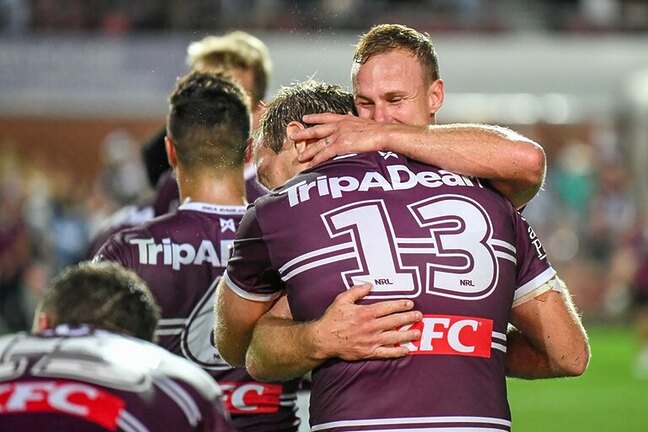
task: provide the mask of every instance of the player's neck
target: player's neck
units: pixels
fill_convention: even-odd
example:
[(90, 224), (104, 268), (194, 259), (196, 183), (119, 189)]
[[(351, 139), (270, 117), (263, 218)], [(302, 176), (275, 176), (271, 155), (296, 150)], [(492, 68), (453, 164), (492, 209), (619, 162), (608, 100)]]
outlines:
[(178, 173), (179, 196), (182, 203), (188, 199), (192, 201), (218, 205), (245, 205), (245, 186), (242, 166), (241, 169), (230, 170), (228, 169), (219, 169), (216, 173), (209, 175), (198, 175), (188, 176)]

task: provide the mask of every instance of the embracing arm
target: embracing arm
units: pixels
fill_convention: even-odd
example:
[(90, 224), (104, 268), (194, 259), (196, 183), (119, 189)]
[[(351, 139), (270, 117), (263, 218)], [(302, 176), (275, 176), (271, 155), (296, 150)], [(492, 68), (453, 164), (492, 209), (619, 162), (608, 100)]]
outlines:
[(214, 343), (221, 357), (229, 364), (234, 367), (245, 367), (245, 356), (252, 337), (254, 327), (261, 316), (272, 306), (272, 302), (258, 302), (245, 299), (234, 292), (222, 278), (216, 291), (215, 310)]
[(303, 121), (317, 125), (298, 132), (292, 139), (296, 141), (318, 139), (298, 157), (301, 162), (312, 161), (313, 166), (337, 155), (373, 151), (393, 151), (424, 163), (437, 166), (460, 174), (474, 176), (486, 179), (517, 208), (524, 206), (537, 194), (543, 184), (546, 168), (546, 157), (543, 148), (533, 141), (509, 129), (497, 126), (474, 124), (462, 124), (415, 126), (393, 123), (385, 124), (352, 116), (325, 113), (305, 116)]
[(407, 355), (409, 349), (399, 345), (420, 338), (420, 330), (400, 331), (396, 329), (421, 320), (421, 312), (411, 311), (414, 303), (410, 300), (397, 300), (374, 303), (369, 305), (357, 305), (357, 301), (370, 293), (371, 285), (367, 284), (353, 287), (337, 296), (320, 319), (305, 323), (294, 322), (285, 297), (279, 300), (272, 309), (259, 320), (255, 329), (247, 356), (246, 365), (251, 376), (262, 381), (276, 381), (301, 376), (320, 365), (329, 358), (340, 358), (347, 361), (395, 358)]
[(544, 293), (514, 308), (511, 321), (516, 328), (509, 332), (508, 336), (506, 360), (507, 376), (529, 379), (576, 376), (583, 374), (589, 364), (590, 352), (587, 336), (567, 289), (563, 287), (561, 293), (553, 290)]

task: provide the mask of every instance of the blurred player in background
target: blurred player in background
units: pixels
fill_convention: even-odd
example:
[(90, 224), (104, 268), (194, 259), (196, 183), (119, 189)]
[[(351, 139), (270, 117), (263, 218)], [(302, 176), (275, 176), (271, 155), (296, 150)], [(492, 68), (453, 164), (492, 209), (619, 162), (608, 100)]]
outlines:
[(121, 231), (110, 238), (97, 254), (97, 260), (115, 261), (133, 270), (147, 282), (161, 307), (162, 317), (156, 332), (160, 345), (187, 358), (207, 370), (220, 384), (226, 395), (225, 401), (235, 427), (241, 431), (297, 431), (298, 425), (295, 403), (298, 382), (294, 380), (279, 384), (256, 383), (243, 369), (233, 369), (221, 359), (212, 344), (213, 306), (215, 291), (229, 257), (234, 236), (245, 210), (244, 183), (243, 176), (245, 153), (251, 124), (248, 98), (241, 87), (222, 75), (195, 71), (180, 80), (170, 99), (166, 143), (168, 157), (178, 182), (181, 204), (177, 211), (154, 219), (139, 226)]
[(220, 389), (208, 374), (189, 362), (151, 343), (160, 313), (146, 284), (132, 272), (112, 263), (82, 264), (65, 270), (54, 280), (37, 308), (33, 334), (22, 333), (0, 337), (0, 431), (86, 431), (90, 432), (109, 431), (230, 431), (220, 401)]
[[(448, 428), (510, 430), (511, 424), (506, 392), (506, 374), (528, 378), (581, 375), (590, 359), (586, 335), (564, 285), (557, 277), (532, 229), (510, 203), (478, 180), (414, 161), (391, 151), (346, 156), (306, 170), (307, 165), (294, 162), (309, 143), (290, 139), (295, 131), (304, 129), (303, 114), (328, 111), (342, 113), (353, 111), (353, 97), (336, 86), (308, 82), (284, 90), (268, 107), (255, 140), (255, 156), (259, 175), (270, 188), (298, 175), (248, 208), (237, 235), (232, 256), (217, 292), (216, 343), (223, 357), (234, 364), (243, 362), (257, 322), (280, 295), (286, 294), (296, 324), (285, 317), (272, 317), (263, 321), (277, 332), (255, 333), (246, 365), (255, 376), (276, 379), (298, 376), (314, 367), (311, 400), (311, 425), (314, 430), (418, 430), (443, 426)], [(348, 340), (349, 331), (329, 314), (329, 306), (354, 285), (369, 281), (375, 286), (366, 299), (411, 301), (422, 315), (414, 325), (386, 317), (397, 331), (391, 331), (381, 347), (409, 355), (397, 360), (350, 361), (331, 357), (331, 349), (338, 350), (337, 338)], [(510, 321), (526, 336), (527, 345), (516, 344), (514, 360), (507, 352), (507, 328)], [(403, 342), (418, 333), (419, 340)]]
[[(270, 79), (272, 66), (268, 49), (262, 41), (250, 34), (240, 31), (236, 31), (220, 36), (208, 36), (189, 45), (187, 49), (187, 65), (193, 70), (221, 72), (229, 75), (244, 87), (250, 97), (253, 122), (255, 126), (263, 109), (263, 100), (266, 94)], [(135, 204), (122, 208), (104, 222), (92, 240), (85, 257), (91, 259), (96, 253), (101, 245), (113, 234), (125, 228), (136, 226), (155, 217), (176, 209), (178, 205), (178, 192), (176, 180), (167, 160), (164, 141), (167, 129), (162, 129), (142, 147), (142, 158), (150, 185), (156, 189), (153, 196)], [(256, 181), (256, 174), (248, 153), (244, 174), (245, 180), (245, 193), (248, 202), (252, 202), (267, 190)]]

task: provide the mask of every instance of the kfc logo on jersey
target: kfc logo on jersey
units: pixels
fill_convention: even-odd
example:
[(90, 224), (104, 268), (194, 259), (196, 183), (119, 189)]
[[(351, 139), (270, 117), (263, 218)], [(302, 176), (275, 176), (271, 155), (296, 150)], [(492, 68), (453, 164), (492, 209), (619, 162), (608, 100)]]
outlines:
[(274, 413), (278, 411), (280, 406), (280, 398), (282, 391), (282, 386), (279, 384), (272, 384), (256, 382), (248, 382), (244, 383), (232, 382), (219, 382), (224, 395), (224, 404), (227, 410), (231, 414), (249, 414)]
[(422, 338), (413, 342), (404, 344), (410, 351), (410, 355), (454, 355), (490, 358), (493, 334), (493, 320), (481, 318), (446, 315), (424, 315), (422, 321), (399, 328), (402, 332), (411, 329), (420, 329)]
[(161, 259), (163, 265), (171, 265), (174, 270), (179, 270), (182, 265), (200, 265), (208, 263), (215, 267), (225, 267), (230, 256), (232, 240), (222, 240), (220, 243), (220, 257), (214, 245), (210, 240), (202, 240), (197, 250), (191, 243), (172, 243), (170, 238), (163, 239), (161, 243), (156, 243), (153, 238), (133, 238), (128, 240), (129, 244), (136, 245), (138, 249), (139, 263), (145, 265), (158, 265)]
[(0, 413), (60, 413), (66, 415), (76, 416), (97, 424), (106, 429), (113, 431), (117, 430), (118, 417), (126, 404), (123, 400), (101, 389), (81, 383), (62, 381), (37, 381), (33, 382), (20, 382), (4, 384), (0, 384)]

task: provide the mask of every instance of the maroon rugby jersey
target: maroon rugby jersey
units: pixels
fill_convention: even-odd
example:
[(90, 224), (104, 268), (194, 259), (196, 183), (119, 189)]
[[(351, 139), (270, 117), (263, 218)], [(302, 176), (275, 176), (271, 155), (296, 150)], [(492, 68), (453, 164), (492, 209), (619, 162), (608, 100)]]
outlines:
[(162, 175), (156, 187), (154, 195), (137, 203), (125, 206), (115, 212), (101, 223), (97, 231), (92, 238), (85, 255), (88, 260), (92, 259), (96, 254), (101, 246), (114, 234), (122, 230), (136, 226), (148, 221), (155, 217), (163, 215), (173, 211), (178, 207), (178, 188), (174, 172), (169, 170), (166, 174)]
[[(139, 203), (126, 206), (118, 210), (102, 223), (87, 249), (86, 258), (91, 259), (95, 256), (101, 246), (114, 234), (124, 229), (136, 226), (148, 221), (154, 217), (160, 216), (174, 211), (178, 206), (178, 185), (173, 171), (169, 171), (160, 178), (154, 196)], [(256, 179), (256, 171), (253, 166), (246, 168), (244, 172), (246, 199), (250, 203), (268, 192)]]
[(232, 368), (221, 359), (213, 345), (213, 306), (216, 287), (225, 269), (236, 230), (245, 211), (245, 206), (217, 206), (195, 202), (189, 202), (180, 206), (177, 212), (156, 218), (140, 226), (122, 231), (113, 236), (98, 252), (96, 259), (116, 262), (134, 271), (148, 283), (162, 311), (162, 317), (156, 331), (161, 346), (183, 356), (207, 370), (219, 383), (225, 394), (225, 404), (237, 429), (241, 431), (290, 431), (298, 429), (299, 420), (296, 415), (296, 393), (298, 381), (291, 381), (280, 384), (255, 382), (242, 368)]
[(123, 432), (170, 431), (179, 432), (192, 431), (211, 432), (232, 430), (226, 421), (219, 401), (220, 389), (209, 375), (186, 360), (148, 342), (84, 326), (74, 328), (60, 326), (37, 335), (24, 333), (0, 337), (0, 431), (60, 432), (95, 432), (118, 431)]
[(343, 156), (304, 172), (249, 207), (239, 229), (225, 277), (229, 285), (244, 298), (269, 301), (285, 290), (296, 321), (319, 319), (337, 295), (357, 283), (370, 282), (375, 286), (367, 301), (410, 297), (425, 316), (420, 324), (422, 339), (409, 345), (410, 355), (398, 360), (351, 362), (331, 359), (313, 372), (310, 412), (312, 430), (378, 430), (409, 431), (440, 428), (444, 430), (510, 430), (510, 414), (507, 401), (504, 363), (507, 327), (513, 302), (535, 290), (555, 275), (532, 229), (507, 201), (475, 180), (419, 163), (390, 152)]

